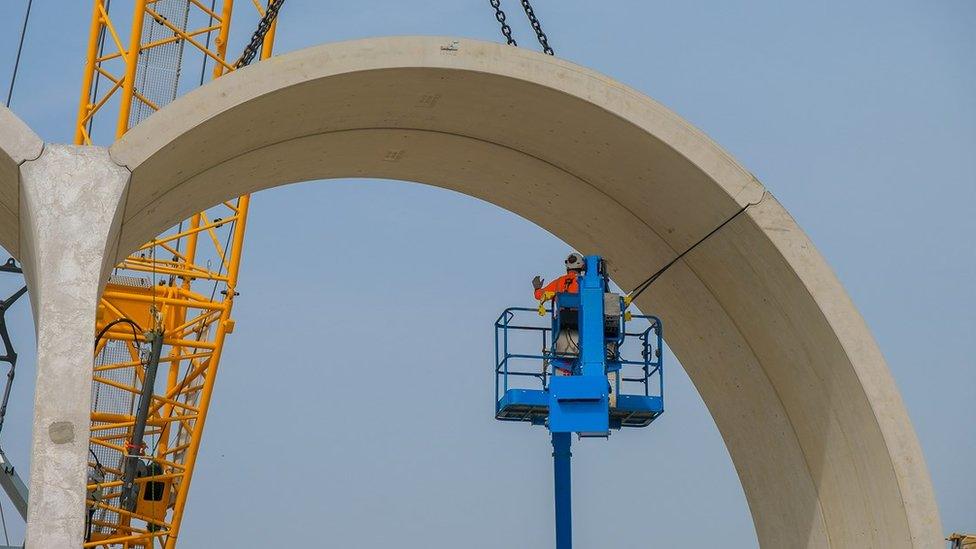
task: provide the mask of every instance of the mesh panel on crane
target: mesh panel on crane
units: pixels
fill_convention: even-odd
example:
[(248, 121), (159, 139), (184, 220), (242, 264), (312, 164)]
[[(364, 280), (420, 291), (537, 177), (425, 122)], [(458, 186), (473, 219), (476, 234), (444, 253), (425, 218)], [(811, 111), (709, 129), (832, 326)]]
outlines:
[[(135, 87), (137, 92), (160, 108), (173, 101), (177, 94), (185, 42), (181, 38), (171, 42), (140, 51), (136, 72)], [(190, 0), (158, 0), (150, 4), (151, 8), (170, 24), (184, 32), (187, 28), (190, 8)], [(174, 37), (173, 29), (146, 14), (142, 29), (141, 44), (145, 45)], [(132, 102), (128, 124), (131, 128), (152, 114), (155, 110), (134, 95)]]
[[(128, 366), (99, 371), (96, 376), (104, 381), (96, 381), (92, 386), (92, 411), (97, 412), (131, 416), (134, 412), (138, 396), (115, 385), (137, 388), (139, 384), (135, 367)], [(132, 362), (138, 358), (130, 344), (120, 340), (109, 340), (95, 359), (95, 367), (117, 365)], [(92, 443), (90, 447), (98, 462), (104, 467), (105, 481), (110, 482), (121, 480), (120, 473), (122, 466), (123, 453), (116, 449)], [(119, 514), (105, 509), (98, 509), (94, 518), (93, 532), (114, 532), (112, 525), (119, 523)], [(116, 446), (124, 446), (129, 437), (130, 428), (115, 428), (98, 431), (98, 437)], [(119, 504), (118, 496), (104, 500), (116, 508)], [(107, 423), (93, 422), (93, 427)]]

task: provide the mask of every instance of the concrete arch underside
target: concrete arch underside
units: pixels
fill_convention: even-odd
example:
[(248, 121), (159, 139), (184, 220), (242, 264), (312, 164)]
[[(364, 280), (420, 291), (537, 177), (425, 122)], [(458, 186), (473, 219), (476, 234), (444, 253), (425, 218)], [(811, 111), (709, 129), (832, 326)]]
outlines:
[[(636, 283), (747, 204), (754, 205), (673, 269), (637, 302), (641, 309), (660, 315), (668, 326), (668, 341), (703, 397), (725, 441), (745, 491), (762, 547), (940, 547), (939, 517), (921, 451), (898, 392), (872, 335), (831, 270), (791, 217), (749, 172), (698, 130), (646, 96), (590, 70), (526, 50), (468, 40), (405, 37), (373, 39), (315, 47), (263, 61), (186, 95), (139, 125), (109, 149), (110, 161), (128, 170), (128, 179), (105, 210), (114, 224), (105, 234), (103, 265), (110, 265), (191, 213), (243, 193), (311, 179), (378, 177), (420, 182), (478, 197), (529, 219), (584, 252), (599, 252), (609, 259), (614, 279), (624, 288)], [(0, 203), (17, 222), (0, 224), (0, 244), (25, 257), (25, 269), (40, 269), (33, 240), (40, 238), (30, 196), (31, 163), (79, 150), (49, 145), (36, 161), (7, 147), (15, 138), (0, 131)], [(35, 423), (35, 439), (49, 428)]]

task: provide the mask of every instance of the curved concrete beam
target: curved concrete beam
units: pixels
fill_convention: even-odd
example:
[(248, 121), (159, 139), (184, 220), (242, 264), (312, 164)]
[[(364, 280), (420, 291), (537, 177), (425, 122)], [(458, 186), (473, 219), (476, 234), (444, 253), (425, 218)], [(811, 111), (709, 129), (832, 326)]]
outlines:
[(873, 338), (833, 273), (791, 217), (754, 177), (702, 133), (651, 99), (602, 75), (561, 60), (496, 44), (438, 38), (385, 38), (322, 46), (280, 56), (230, 75), (185, 96), (137, 126), (111, 148), (112, 159), (133, 171), (118, 247), (122, 255), (194, 212), (240, 194), (291, 182), (338, 177), (382, 177), (427, 183), (484, 199), (535, 222), (584, 252), (600, 252), (610, 260), (615, 281), (628, 288), (748, 203), (756, 204), (670, 271), (637, 305), (664, 317), (670, 345), (696, 385), (721, 431), (745, 490), (761, 544), (767, 547), (939, 547), (941, 535), (936, 505), (922, 454), (897, 390)]
[(0, 104), (0, 245), (14, 256), (19, 255), (20, 165), (26, 161), (37, 159), (45, 146), (42, 141), (24, 122), (5, 107)]

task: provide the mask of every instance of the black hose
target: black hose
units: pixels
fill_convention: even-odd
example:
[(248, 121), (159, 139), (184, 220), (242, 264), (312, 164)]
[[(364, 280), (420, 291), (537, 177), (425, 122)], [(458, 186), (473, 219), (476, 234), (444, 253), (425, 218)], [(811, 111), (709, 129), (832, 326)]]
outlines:
[(129, 324), (133, 331), (133, 336), (134, 340), (138, 340), (138, 334), (143, 332), (142, 328), (132, 320), (128, 318), (119, 318), (109, 323), (99, 331), (95, 338), (95, 347), (97, 348), (98, 344), (107, 331), (114, 326), (123, 323)]

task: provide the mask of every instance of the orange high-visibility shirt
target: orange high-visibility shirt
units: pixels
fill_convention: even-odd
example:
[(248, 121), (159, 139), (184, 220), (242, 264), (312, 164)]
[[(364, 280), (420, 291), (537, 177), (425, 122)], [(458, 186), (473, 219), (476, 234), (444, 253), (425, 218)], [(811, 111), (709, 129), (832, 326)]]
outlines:
[(578, 278), (579, 274), (575, 271), (571, 271), (566, 274), (557, 278), (542, 288), (535, 290), (534, 295), (537, 300), (542, 300), (545, 293), (549, 292), (558, 293), (578, 293), (579, 289), (578, 284)]

